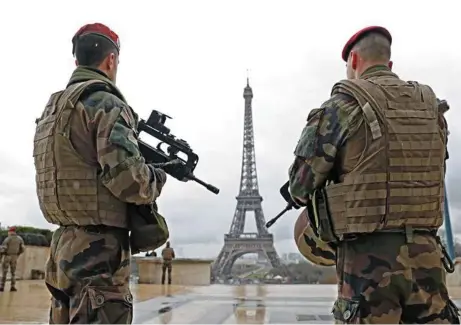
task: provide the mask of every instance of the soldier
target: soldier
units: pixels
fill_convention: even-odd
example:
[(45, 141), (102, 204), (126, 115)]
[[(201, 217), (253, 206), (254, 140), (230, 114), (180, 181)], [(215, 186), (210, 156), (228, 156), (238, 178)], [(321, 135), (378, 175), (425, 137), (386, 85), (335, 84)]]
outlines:
[(2, 245), (0, 245), (0, 266), (3, 260), (3, 258), (5, 254), (6, 247)]
[(52, 296), (50, 323), (101, 323), (128, 324), (132, 322), (132, 295), (129, 288), (130, 264), (130, 249), (129, 226), (137, 207), (151, 207), (159, 195), (166, 180), (165, 172), (146, 163), (140, 152), (137, 140), (137, 116), (115, 84), (120, 52), (120, 43), (117, 34), (104, 25), (97, 23), (83, 26), (72, 39), (76, 67), (65, 89), (52, 94), (41, 117), (36, 121), (37, 125), (34, 141), (34, 156), (36, 172), (37, 192), (41, 210), (47, 221), (60, 226), (53, 234), (50, 250), (50, 255), (46, 264), (46, 284)]
[(3, 247), (3, 256), (4, 254), (2, 265), (2, 276), (0, 284), (0, 292), (3, 292), (4, 290), (7, 277), (8, 269), (10, 269), (11, 277), (11, 284), (10, 291), (17, 291), (16, 286), (15, 288), (16, 280), (15, 275), (18, 257), (25, 251), (24, 242), (21, 236), (17, 235), (15, 227), (10, 227), (8, 231), (8, 237), (5, 239), (0, 247)]
[(175, 255), (174, 251), (172, 247), (170, 247), (170, 242), (167, 242), (165, 247), (162, 251), (163, 264), (162, 265), (162, 281), (161, 279), (162, 284), (165, 284), (165, 275), (167, 269), (168, 271), (168, 284), (171, 284), (172, 261), (175, 257)]
[[(308, 208), (309, 225), (314, 225), (315, 235), (335, 249), (338, 282), (338, 296), (332, 311), (337, 323), (459, 323), (457, 308), (448, 296), (444, 267), (449, 261), (436, 233), (443, 221), (444, 183), (447, 135), (446, 121), (436, 96), (430, 87), (416, 82), (404, 82), (391, 69), (391, 34), (384, 27), (372, 26), (359, 31), (346, 44), (342, 53), (343, 60), (347, 62), (347, 79), (334, 84), (330, 98), (318, 109), (311, 111), (294, 153), (296, 157), (289, 171), (291, 197), (297, 203)], [(323, 258), (334, 255), (325, 250)], [(327, 260), (318, 259), (319, 263), (328, 264)]]

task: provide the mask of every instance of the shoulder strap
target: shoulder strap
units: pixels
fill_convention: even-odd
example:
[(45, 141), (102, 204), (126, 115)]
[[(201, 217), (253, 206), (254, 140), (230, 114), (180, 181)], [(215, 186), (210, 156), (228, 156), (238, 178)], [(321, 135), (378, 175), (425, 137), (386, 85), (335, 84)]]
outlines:
[(60, 97), (57, 106), (60, 107), (68, 102), (70, 102), (74, 107), (75, 105), (82, 94), (88, 87), (97, 84), (107, 86), (107, 85), (104, 81), (93, 79), (95, 80), (90, 80), (73, 84), (66, 88)]
[(332, 91), (332, 95), (341, 92), (346, 93), (353, 96), (358, 102), (361, 108), (364, 115), (365, 120), (371, 131), (373, 140), (379, 139), (382, 135), (382, 132), (376, 114), (381, 115), (381, 111), (377, 102), (376, 101), (367, 90), (367, 88), (374, 85), (365, 80), (359, 79), (352, 80), (342, 80), (336, 83), (333, 87)]
[(58, 132), (65, 133), (70, 121), (71, 113), (76, 104), (83, 92), (91, 86), (96, 85), (100, 85), (105, 87), (108, 84), (103, 81), (94, 79), (83, 82), (76, 83), (69, 86), (62, 92), (58, 100), (56, 107), (57, 109), (56, 116), (52, 117), (58, 122), (53, 126), (53, 132)]

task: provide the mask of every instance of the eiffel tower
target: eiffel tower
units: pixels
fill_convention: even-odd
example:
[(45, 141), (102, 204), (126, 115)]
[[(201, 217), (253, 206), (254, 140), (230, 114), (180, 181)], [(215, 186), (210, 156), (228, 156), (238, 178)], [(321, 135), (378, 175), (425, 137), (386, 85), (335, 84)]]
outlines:
[[(212, 274), (214, 279), (230, 276), (232, 267), (235, 261), (244, 254), (251, 253), (256, 253), (260, 256), (264, 256), (271, 264), (274, 268), (282, 266), (282, 264), (274, 246), (273, 235), (269, 233), (265, 225), (265, 219), (262, 208), (262, 198), (259, 191), (256, 166), (252, 110), (252, 102), (253, 94), (252, 89), (249, 85), (249, 80), (247, 77), (247, 84), (244, 90), (243, 96), (245, 100), (243, 147), (241, 175), (239, 193), (236, 198), (237, 204), (233, 220), (228, 233), (224, 235), (224, 245), (212, 267)], [(246, 213), (253, 211), (256, 223), (257, 233), (248, 233), (244, 232)]]

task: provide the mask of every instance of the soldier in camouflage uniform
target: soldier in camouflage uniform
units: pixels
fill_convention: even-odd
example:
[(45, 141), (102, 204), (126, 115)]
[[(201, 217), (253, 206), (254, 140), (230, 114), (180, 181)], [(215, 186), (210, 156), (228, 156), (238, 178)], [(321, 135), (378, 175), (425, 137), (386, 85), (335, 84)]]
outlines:
[(332, 311), (337, 323), (459, 323), (457, 308), (449, 297), (445, 280), (446, 254), (436, 234), (443, 221), (444, 182), (447, 136), (447, 125), (438, 101), (431, 87), (419, 83), (402, 81), (391, 69), (391, 35), (384, 27), (372, 26), (357, 33), (345, 45), (342, 57), (347, 63), (347, 80), (339, 81), (333, 88), (331, 97), (318, 109), (311, 111), (294, 153), (296, 157), (289, 171), (291, 196), (297, 203), (308, 207), (310, 221), (320, 239), (336, 248), (336, 265), (338, 281), (338, 296)]
[(166, 271), (168, 271), (168, 284), (171, 284), (172, 278), (171, 279), (172, 267), (172, 261), (175, 257), (175, 253), (172, 247), (170, 247), (170, 242), (166, 242), (166, 246), (162, 251), (162, 257), (163, 261), (162, 268), (162, 274), (161, 283), (165, 285), (165, 279)]
[(16, 227), (10, 227), (8, 232), (8, 236), (3, 242), (1, 246), (3, 249), (3, 256), (4, 254), (2, 265), (2, 276), (0, 284), (0, 291), (4, 291), (6, 281), (8, 272), (10, 269), (11, 279), (11, 284), (10, 291), (17, 291), (15, 284), (16, 284), (16, 271), (17, 261), (19, 257), (25, 250), (24, 243), (22, 237), (16, 234)]
[(129, 205), (152, 205), (160, 194), (166, 179), (165, 172), (146, 163), (140, 152), (137, 140), (137, 116), (115, 84), (119, 57), (120, 45), (118, 36), (106, 26), (99, 24), (90, 24), (82, 27), (73, 38), (73, 50), (77, 66), (70, 79), (65, 90), (52, 94), (41, 117), (36, 121), (37, 125), (34, 141), (34, 156), (36, 171), (37, 194), (42, 212), (47, 221), (60, 226), (54, 233), (46, 266), (46, 284), (52, 296), (50, 323), (60, 324), (79, 323), (95, 323), (130, 324), (132, 320), (132, 295), (129, 288), (130, 265), (129, 214)]
[(6, 247), (2, 245), (0, 245), (0, 266), (3, 260), (3, 258), (5, 254)]

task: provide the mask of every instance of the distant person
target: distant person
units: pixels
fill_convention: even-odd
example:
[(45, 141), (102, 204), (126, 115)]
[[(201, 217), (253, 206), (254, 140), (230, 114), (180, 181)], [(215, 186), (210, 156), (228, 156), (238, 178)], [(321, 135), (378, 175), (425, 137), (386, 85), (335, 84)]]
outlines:
[(11, 278), (11, 284), (10, 291), (17, 291), (16, 286), (16, 271), (17, 261), (19, 257), (25, 250), (23, 238), (17, 234), (15, 227), (10, 227), (8, 231), (8, 236), (3, 242), (1, 246), (3, 247), (4, 254), (2, 265), (2, 276), (0, 284), (0, 292), (3, 292), (5, 287), (7, 276), (8, 270), (10, 270)]
[(171, 280), (172, 266), (172, 261), (175, 257), (175, 253), (172, 247), (170, 247), (170, 242), (166, 242), (166, 246), (162, 251), (163, 264), (162, 267), (162, 276), (161, 283), (165, 285), (165, 273), (167, 269), (168, 271), (168, 284), (171, 284), (172, 278)]

